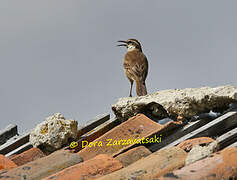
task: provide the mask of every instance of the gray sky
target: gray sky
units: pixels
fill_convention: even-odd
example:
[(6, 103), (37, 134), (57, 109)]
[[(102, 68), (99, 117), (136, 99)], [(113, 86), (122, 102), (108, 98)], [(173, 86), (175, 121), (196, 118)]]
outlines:
[(237, 25), (236, 21), (237, 13), (236, 9), (237, 5), (237, 0), (220, 1), (216, 0), (181, 0), (177, 1), (165, 0), (152, 0), (146, 1), (124, 0), (116, 1), (106, 0), (92, 1), (70, 0), (65, 1), (59, 0), (42, 0), (38, 1), (26, 0), (1, 0), (0, 5), (0, 108), (1, 117), (0, 130), (11, 123), (17, 124), (20, 132), (34, 127), (46, 117), (56, 112), (60, 112), (67, 118), (77, 119), (80, 124), (101, 113), (111, 111), (111, 104), (115, 103), (119, 97), (129, 96), (129, 83), (124, 74), (122, 63), (126, 48), (116, 47), (116, 41), (131, 38), (136, 38), (142, 43), (144, 52), (149, 62), (149, 71), (147, 81), (148, 93), (163, 89), (227, 85), (225, 84), (237, 85), (236, 73), (237, 59)]

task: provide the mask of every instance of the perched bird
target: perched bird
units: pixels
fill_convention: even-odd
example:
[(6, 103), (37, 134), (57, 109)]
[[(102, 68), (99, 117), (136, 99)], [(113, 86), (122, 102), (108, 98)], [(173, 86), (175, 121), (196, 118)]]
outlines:
[(126, 41), (121, 41), (123, 40), (117, 41), (125, 44), (116, 45), (119, 46), (124, 46), (127, 48), (127, 52), (125, 55), (123, 64), (125, 72), (126, 75), (131, 84), (129, 97), (132, 97), (132, 88), (134, 80), (136, 83), (136, 92), (138, 96), (142, 96), (147, 94), (147, 91), (145, 82), (148, 72), (148, 62), (146, 56), (143, 54), (141, 44), (135, 39), (129, 39)]

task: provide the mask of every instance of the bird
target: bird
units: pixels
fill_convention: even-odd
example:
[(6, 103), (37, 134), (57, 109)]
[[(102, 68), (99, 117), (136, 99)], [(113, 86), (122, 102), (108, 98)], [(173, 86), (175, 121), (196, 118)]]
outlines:
[(138, 40), (134, 39), (129, 39), (125, 41), (124, 40), (120, 40), (117, 42), (124, 43), (116, 46), (124, 46), (127, 48), (127, 52), (124, 57), (123, 65), (125, 73), (127, 77), (130, 82), (130, 90), (129, 97), (132, 97), (132, 91), (133, 83), (135, 80), (136, 86), (136, 90), (137, 96), (142, 96), (147, 95), (147, 90), (145, 82), (148, 72), (148, 61), (146, 57), (143, 53), (141, 44)]

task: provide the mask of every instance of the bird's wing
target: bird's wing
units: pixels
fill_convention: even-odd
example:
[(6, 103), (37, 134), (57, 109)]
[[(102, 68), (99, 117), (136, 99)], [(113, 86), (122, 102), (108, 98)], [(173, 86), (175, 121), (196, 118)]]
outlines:
[(132, 76), (132, 79), (136, 80), (145, 81), (146, 77), (147, 77), (148, 69), (148, 62), (145, 55), (142, 53), (138, 51), (134, 51), (126, 54), (124, 64), (125, 71), (131, 76)]
[(146, 78), (148, 73), (148, 62), (146, 57), (143, 53), (139, 53), (137, 58), (137, 62), (136, 60), (135, 63), (132, 68), (132, 70), (137, 77), (139, 77), (140, 80), (145, 81)]

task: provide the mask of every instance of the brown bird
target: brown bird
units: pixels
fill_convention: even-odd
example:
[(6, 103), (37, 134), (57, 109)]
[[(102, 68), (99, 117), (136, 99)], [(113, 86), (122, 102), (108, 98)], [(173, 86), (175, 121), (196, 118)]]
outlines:
[(125, 54), (123, 66), (124, 66), (125, 73), (131, 84), (129, 97), (132, 97), (132, 90), (134, 80), (136, 83), (136, 92), (138, 96), (142, 96), (147, 94), (147, 90), (146, 87), (145, 82), (148, 72), (148, 62), (146, 56), (143, 54), (141, 44), (135, 39), (128, 39), (127, 41), (123, 41), (121, 40), (117, 42), (119, 42), (125, 43), (117, 46), (123, 46), (127, 47), (127, 53)]

